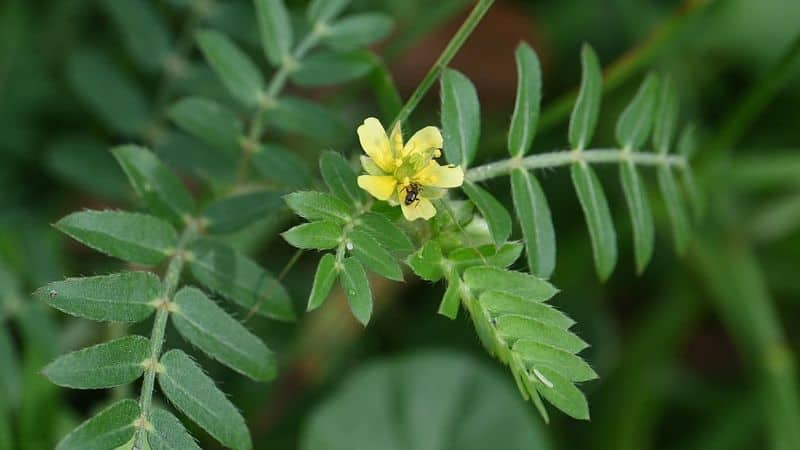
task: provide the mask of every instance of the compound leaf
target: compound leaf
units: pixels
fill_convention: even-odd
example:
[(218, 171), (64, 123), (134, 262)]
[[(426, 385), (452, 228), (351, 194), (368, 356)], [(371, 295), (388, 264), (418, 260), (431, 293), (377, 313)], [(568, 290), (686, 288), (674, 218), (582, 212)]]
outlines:
[(571, 165), (571, 177), (589, 229), (595, 264), (600, 280), (606, 280), (613, 270), (617, 259), (617, 253), (616, 234), (606, 198), (596, 174), (584, 161)]
[(514, 169), (511, 175), (512, 198), (516, 214), (519, 219), (526, 250), (529, 270), (540, 278), (549, 278), (554, 270), (556, 261), (556, 238), (550, 210), (546, 197), (540, 185), (535, 177), (523, 169)]
[(541, 70), (538, 58), (534, 50), (526, 43), (521, 43), (517, 48), (515, 53), (517, 70), (517, 91), (515, 105), (511, 120), (508, 138), (508, 148), (512, 157), (521, 157), (529, 150), (533, 141), (538, 123), (541, 98)]
[[(222, 33), (211, 30), (204, 30), (197, 33), (198, 43), (207, 60), (223, 83), (233, 96), (243, 104), (251, 107), (256, 105), (260, 99), (264, 86), (264, 82), (260, 72), (252, 61), (232, 40)], [(259, 0), (256, 4), (267, 2), (271, 3), (279, 0)]]
[(142, 336), (133, 335), (120, 338), (109, 342), (96, 345), (64, 355), (47, 365), (43, 370), (43, 374), (54, 384), (75, 389), (95, 389), (108, 388), (132, 382), (141, 376), (144, 371), (144, 362), (149, 355), (150, 340)]
[(61, 440), (55, 450), (107, 450), (116, 448), (130, 441), (136, 429), (134, 423), (139, 418), (141, 413), (138, 403), (134, 400), (126, 399), (117, 402), (106, 408), (93, 417), (84, 422)]
[(471, 163), (475, 156), (480, 135), (480, 107), (476, 89), (470, 80), (460, 72), (447, 68), (441, 76), (441, 115), (444, 143), (443, 149), (448, 162), (455, 165), (461, 165), (464, 169)]
[(602, 74), (596, 54), (588, 44), (584, 44), (581, 52), (582, 72), (582, 80), (578, 97), (570, 118), (569, 133), (569, 142), (572, 149), (583, 150), (590, 142), (594, 132), (600, 108), (602, 93)]
[(341, 282), (347, 296), (351, 311), (359, 322), (366, 326), (371, 316), (373, 307), (373, 298), (366, 272), (360, 262), (354, 258), (344, 258), (343, 263), (343, 269), (340, 276)]

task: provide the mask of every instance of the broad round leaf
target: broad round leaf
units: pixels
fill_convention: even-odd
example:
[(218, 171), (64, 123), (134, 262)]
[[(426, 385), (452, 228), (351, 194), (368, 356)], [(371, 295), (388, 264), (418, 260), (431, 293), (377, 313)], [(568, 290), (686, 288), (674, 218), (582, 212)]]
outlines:
[(468, 357), (448, 352), (429, 352), (369, 364), (346, 379), (341, 388), (313, 413), (304, 431), (300, 449), (305, 450), (390, 450), (451, 448), (462, 450), (543, 450), (552, 448), (544, 429), (504, 376)]

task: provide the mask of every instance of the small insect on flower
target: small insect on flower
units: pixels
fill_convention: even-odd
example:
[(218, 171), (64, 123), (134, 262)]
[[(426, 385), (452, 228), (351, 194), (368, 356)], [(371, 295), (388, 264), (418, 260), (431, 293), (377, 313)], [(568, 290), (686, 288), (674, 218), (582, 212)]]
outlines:
[(421, 218), (427, 220), (436, 215), (436, 210), (431, 200), (444, 196), (444, 189), (458, 187), (463, 184), (464, 174), (461, 166), (441, 165), (435, 160), (442, 155), (443, 138), (438, 128), (429, 126), (418, 131), (405, 143), (398, 123), (389, 136), (378, 119), (371, 117), (366, 119), (357, 131), (361, 145), (367, 156), (361, 156), (362, 167), (367, 174), (358, 177), (358, 185), (376, 198), (401, 207), (405, 218), (410, 221)]

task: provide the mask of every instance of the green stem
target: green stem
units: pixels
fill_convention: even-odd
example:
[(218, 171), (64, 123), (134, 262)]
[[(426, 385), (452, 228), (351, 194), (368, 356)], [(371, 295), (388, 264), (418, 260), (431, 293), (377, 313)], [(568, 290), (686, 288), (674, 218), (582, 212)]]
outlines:
[(194, 222), (189, 222), (180, 239), (178, 246), (169, 261), (168, 267), (163, 281), (161, 297), (161, 302), (158, 306), (150, 338), (150, 350), (149, 363), (145, 371), (139, 402), (141, 412), (140, 423), (136, 438), (137, 448), (145, 448), (147, 422), (150, 416), (155, 379), (159, 366), (158, 361), (161, 354), (172, 298), (179, 284), (185, 260), (185, 249), (197, 236), (198, 228)]
[(677, 155), (664, 155), (652, 152), (638, 151), (634, 152), (616, 149), (592, 149), (580, 151), (566, 150), (532, 155), (522, 158), (511, 158), (490, 163), (469, 169), (465, 175), (468, 180), (475, 182), (509, 174), (512, 169), (517, 168), (533, 169), (554, 167), (568, 165), (578, 161), (585, 161), (589, 163), (619, 163), (630, 159), (635, 165), (650, 166), (674, 166), (680, 168), (687, 167), (685, 156)]
[[(686, 0), (670, 18), (655, 28), (644, 41), (624, 54), (616, 60), (605, 70), (603, 88), (604, 93), (611, 92), (648, 66), (664, 47), (680, 34), (690, 17), (704, 9), (716, 0)], [(577, 88), (558, 98), (544, 110), (539, 120), (538, 132), (542, 133), (556, 126), (569, 116), (578, 94)]]
[(743, 99), (725, 118), (720, 132), (702, 156), (713, 159), (723, 158), (731, 153), (734, 145), (749, 131), (755, 120), (763, 110), (775, 97), (781, 88), (792, 76), (800, 58), (800, 34), (794, 39), (777, 63), (760, 81), (754, 83)]
[(445, 48), (429, 71), (401, 109), (389, 129), (393, 129), (396, 123), (402, 123), (407, 120), (410, 115), (417, 106), (421, 100), (439, 77), (442, 71), (446, 68), (476, 27), (495, 0), (479, 0), (470, 14)]
[(270, 80), (263, 98), (248, 125), (247, 139), (243, 149), (243, 153), (238, 172), (236, 183), (237, 187), (246, 181), (253, 153), (258, 146), (265, 125), (264, 118), (265, 112), (274, 106), (280, 93), (284, 87), (292, 71), (296, 69), (298, 63), (319, 41), (324, 35), (326, 24), (322, 23), (316, 23), (308, 34), (300, 41), (290, 57), (285, 59)]

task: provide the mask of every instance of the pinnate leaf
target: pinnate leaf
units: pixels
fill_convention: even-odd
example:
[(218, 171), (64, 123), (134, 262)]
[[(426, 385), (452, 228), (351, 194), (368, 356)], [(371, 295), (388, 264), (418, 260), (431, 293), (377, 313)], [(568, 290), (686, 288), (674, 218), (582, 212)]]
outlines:
[(150, 340), (142, 336), (132, 335), (86, 348), (64, 355), (47, 365), (43, 370), (44, 375), (54, 384), (75, 389), (97, 389), (113, 387), (132, 382), (141, 376), (144, 371), (144, 362), (149, 355)]
[(306, 87), (327, 86), (347, 82), (367, 75), (373, 69), (373, 55), (365, 50), (346, 53), (318, 52), (302, 60), (297, 70), (293, 71), (291, 77), (295, 84)]
[(341, 199), (358, 207), (365, 201), (364, 192), (358, 187), (356, 175), (349, 163), (338, 153), (331, 151), (325, 151), (320, 158), (320, 170), (326, 184), (333, 194), (337, 196)]
[(194, 209), (194, 201), (190, 194), (176, 174), (169, 169), (151, 152), (145, 148), (133, 145), (123, 145), (115, 148), (111, 151), (125, 172), (133, 188), (155, 215), (168, 219), (175, 225), (182, 225), (186, 217), (190, 216)]
[(174, 251), (178, 238), (175, 229), (168, 223), (150, 215), (118, 211), (83, 211), (70, 214), (57, 222), (55, 227), (76, 240), (96, 250), (127, 261), (148, 265), (157, 265)]
[(169, 117), (176, 125), (189, 134), (219, 149), (226, 151), (228, 155), (234, 155), (239, 149), (239, 139), (243, 132), (243, 126), (241, 120), (232, 112), (215, 101), (199, 97), (188, 97), (178, 101), (169, 108), (168, 113)]
[(142, 321), (156, 310), (152, 304), (160, 295), (161, 283), (158, 277), (149, 272), (132, 271), (117, 274), (69, 279), (53, 282), (37, 290), (34, 294), (36, 298), (65, 313), (98, 321), (135, 322)]
[(465, 270), (463, 275), (464, 281), (470, 289), (475, 291), (492, 290), (520, 296), (533, 301), (543, 302), (555, 295), (559, 291), (551, 284), (533, 275), (490, 266), (476, 266)]
[(440, 280), (444, 274), (444, 260), (440, 246), (436, 241), (431, 240), (416, 252), (408, 256), (407, 263), (411, 268), (419, 277), (432, 282)]
[(354, 211), (350, 205), (339, 198), (329, 194), (313, 191), (298, 191), (285, 196), (285, 200), (290, 209), (295, 212), (299, 216), (311, 221), (316, 220), (327, 220), (342, 224), (348, 223)]
[(321, 250), (333, 248), (339, 245), (342, 238), (342, 231), (341, 226), (335, 223), (326, 221), (315, 222), (300, 224), (282, 233), (282, 237), (290, 244), (298, 248), (305, 249), (316, 249)]
[(84, 422), (61, 440), (55, 450), (107, 450), (116, 448), (130, 441), (136, 429), (134, 423), (140, 416), (140, 409), (138, 404), (135, 400), (126, 399), (117, 402), (106, 408), (93, 417)]
[(448, 162), (455, 165), (461, 165), (464, 169), (471, 163), (475, 156), (480, 135), (480, 107), (476, 89), (470, 80), (460, 72), (446, 68), (441, 78), (441, 115), (444, 143), (443, 150)]
[[(246, 106), (255, 106), (261, 98), (264, 85), (263, 79), (259, 70), (247, 55), (241, 50), (236, 45), (232, 40), (222, 33), (211, 30), (204, 30), (197, 33), (198, 43), (207, 60), (222, 82), (234, 97)], [(257, 5), (265, 0), (259, 0)]]
[(331, 254), (327, 253), (320, 259), (312, 286), (311, 292), (309, 296), (307, 311), (311, 311), (322, 305), (327, 298), (338, 275), (338, 271), (336, 267), (335, 257)]
[(261, 39), (262, 46), (269, 61), (276, 66), (280, 65), (289, 54), (292, 43), (292, 30), (291, 23), (288, 12), (283, 0), (255, 0), (255, 5)]
[(211, 239), (200, 239), (190, 246), (191, 257), (188, 262), (192, 273), (200, 282), (212, 290), (245, 308), (252, 308), (256, 303), (260, 305), (255, 313), (278, 320), (290, 321), (295, 319), (291, 301), (284, 287), (273, 276), (251, 259), (227, 245)]
[(512, 157), (521, 157), (529, 150), (533, 141), (538, 123), (541, 98), (541, 70), (538, 58), (534, 50), (526, 43), (522, 43), (516, 48), (517, 82), (517, 94), (508, 137), (508, 148)]
[(616, 234), (607, 201), (601, 185), (593, 169), (584, 162), (579, 162), (571, 166), (571, 172), (572, 180), (588, 226), (589, 230), (595, 264), (599, 278), (604, 281), (613, 271), (617, 258)]
[(170, 350), (160, 359), (164, 369), (158, 375), (159, 386), (166, 397), (183, 413), (225, 446), (240, 450), (248, 450), (252, 448), (250, 434), (243, 418), (236, 408), (203, 371), (190, 357), (180, 350)]
[(510, 215), (503, 205), (487, 191), (481, 188), (472, 182), (466, 181), (462, 188), (472, 202), (473, 202), (487, 222), (493, 239), (496, 245), (500, 245), (506, 242), (511, 234), (512, 224)]
[(512, 196), (516, 214), (519, 220), (526, 249), (529, 270), (534, 274), (545, 279), (550, 277), (555, 267), (556, 259), (556, 238), (550, 210), (546, 197), (537, 179), (531, 174), (523, 169), (514, 169), (511, 175)]
[(233, 369), (255, 380), (267, 381), (273, 378), (277, 372), (277, 364), (274, 356), (263, 342), (198, 289), (191, 287), (184, 287), (175, 296), (174, 300), (177, 310), (171, 314), (173, 323), (182, 336), (213, 358)]
[(392, 254), (381, 246), (379, 242), (368, 233), (359, 229), (354, 229), (348, 236), (352, 255), (356, 258), (367, 268), (389, 279), (399, 281), (403, 280), (402, 270)]
[(382, 13), (363, 13), (348, 16), (336, 22), (329, 25), (326, 34), (322, 37), (322, 42), (331, 48), (341, 51), (349, 51), (365, 48), (387, 37), (393, 28), (393, 21), (391, 17)]
[(353, 258), (344, 258), (343, 263), (343, 269), (341, 273), (341, 282), (347, 296), (351, 311), (359, 322), (366, 326), (370, 319), (373, 307), (373, 299), (371, 290), (365, 270), (359, 261)]
[(616, 128), (616, 137), (619, 144), (623, 149), (630, 150), (635, 150), (640, 149), (647, 139), (650, 133), (652, 126), (659, 94), (658, 89), (658, 78), (653, 74), (649, 74), (633, 99), (620, 116)]
[(634, 238), (634, 250), (637, 270), (640, 274), (647, 265), (652, 255), (655, 237), (654, 225), (651, 211), (644, 186), (639, 176), (638, 170), (632, 161), (624, 161), (620, 167), (620, 176), (626, 201), (630, 214)]
[(151, 450), (200, 450), (200, 448), (178, 419), (168, 411), (158, 408), (153, 408), (150, 415), (150, 422), (153, 428), (148, 430), (148, 440)]
[(212, 233), (231, 233), (244, 228), (265, 217), (274, 216), (284, 209), (282, 198), (285, 192), (272, 190), (260, 190), (221, 198), (209, 204), (203, 217), (207, 220), (207, 230)]
[(571, 115), (569, 130), (569, 142), (572, 149), (583, 150), (590, 143), (595, 129), (600, 108), (602, 93), (602, 74), (596, 54), (590, 46), (584, 44), (581, 52), (582, 72), (582, 80), (578, 97)]

